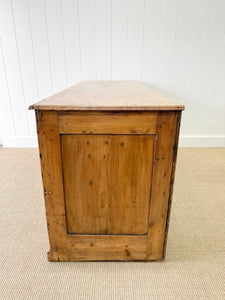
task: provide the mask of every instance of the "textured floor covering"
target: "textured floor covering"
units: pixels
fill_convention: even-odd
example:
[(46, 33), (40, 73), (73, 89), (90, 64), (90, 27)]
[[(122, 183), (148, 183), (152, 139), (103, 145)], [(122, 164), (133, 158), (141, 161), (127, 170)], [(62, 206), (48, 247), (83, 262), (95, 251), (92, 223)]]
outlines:
[(192, 149), (179, 149), (173, 202), (166, 257), (165, 262), (143, 263), (104, 262), (94, 263), (47, 263), (46, 252), (48, 248), (48, 243), (38, 154), (37, 149), (0, 149), (0, 295), (0, 299), (141, 299), (225, 299), (225, 149)]

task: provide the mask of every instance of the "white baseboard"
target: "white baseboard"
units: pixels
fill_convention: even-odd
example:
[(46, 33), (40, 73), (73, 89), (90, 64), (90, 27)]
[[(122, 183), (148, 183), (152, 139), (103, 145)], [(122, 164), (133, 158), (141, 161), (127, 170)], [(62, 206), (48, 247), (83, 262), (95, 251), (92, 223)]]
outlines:
[(182, 136), (181, 134), (179, 141), (179, 147), (225, 147), (225, 136)]
[(38, 147), (38, 145), (37, 136), (3, 136), (1, 137), (0, 138), (0, 144), (2, 144), (4, 148), (34, 148)]
[[(225, 136), (180, 136), (179, 145), (179, 147), (225, 147)], [(38, 147), (37, 137), (35, 136), (4, 136), (0, 137), (0, 144), (5, 148), (33, 148)]]

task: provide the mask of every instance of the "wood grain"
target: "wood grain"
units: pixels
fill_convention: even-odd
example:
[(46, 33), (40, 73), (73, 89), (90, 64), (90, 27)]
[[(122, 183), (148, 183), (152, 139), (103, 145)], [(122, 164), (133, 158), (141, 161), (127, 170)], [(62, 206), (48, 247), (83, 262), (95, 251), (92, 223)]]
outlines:
[(171, 174), (176, 133), (177, 123), (177, 114), (174, 112), (161, 112), (158, 114), (157, 129), (157, 136), (155, 148), (154, 162), (152, 184), (151, 198), (150, 205), (149, 224), (148, 237), (147, 258), (150, 260), (161, 259), (163, 256), (163, 249), (167, 216)]
[(69, 261), (83, 261), (110, 260), (146, 260), (146, 254), (147, 236), (127, 236), (93, 235), (68, 235), (68, 241)]
[(38, 138), (43, 184), (48, 231), (50, 244), (50, 251), (48, 255), (48, 260), (68, 260), (67, 245), (67, 236), (66, 225), (65, 210), (63, 186), (62, 174), (61, 157), (57, 113), (53, 111), (36, 111), (36, 115)]
[[(128, 107), (123, 107), (124, 112), (118, 111), (114, 112), (92, 111), (36, 110), (38, 135), (45, 201), (46, 213), (50, 246), (48, 257), (50, 261), (126, 260), (159, 260), (165, 256), (166, 243), (171, 205), (181, 111), (141, 111), (137, 112), (125, 111)], [(81, 95), (85, 96), (85, 92), (81, 91)]]
[(153, 112), (132, 112), (128, 113), (124, 112), (115, 113), (109, 112), (69, 112), (65, 114), (61, 113), (59, 115), (59, 130), (61, 134), (77, 133), (88, 134), (86, 133), (101, 134), (156, 134), (156, 125), (157, 113)]
[(154, 144), (154, 136), (146, 135), (62, 135), (61, 138), (63, 170), (68, 232), (72, 233), (95, 234), (147, 234), (149, 204)]
[(64, 90), (42, 101), (30, 106), (29, 109), (54, 110), (109, 110), (138, 110), (142, 111), (175, 110), (183, 110), (184, 106), (171, 99), (164, 96), (145, 83), (138, 81), (88, 81), (86, 82), (82, 82)]
[(170, 187), (168, 204), (167, 215), (166, 225), (164, 241), (163, 250), (163, 258), (165, 258), (166, 251), (167, 241), (169, 226), (171, 209), (173, 192), (175, 175), (176, 163), (177, 159), (177, 155), (179, 136), (180, 128), (181, 116), (182, 112), (177, 112), (177, 121), (176, 128), (175, 141), (173, 149), (173, 158), (171, 175), (170, 182)]

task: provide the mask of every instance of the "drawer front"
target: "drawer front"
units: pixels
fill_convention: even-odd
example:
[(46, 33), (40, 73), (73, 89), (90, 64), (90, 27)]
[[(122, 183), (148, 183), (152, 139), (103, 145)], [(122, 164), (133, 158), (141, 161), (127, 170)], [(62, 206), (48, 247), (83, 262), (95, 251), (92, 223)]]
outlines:
[(72, 133), (81, 134), (156, 134), (156, 127), (157, 113), (151, 112), (140, 112), (142, 113), (133, 112), (125, 113), (121, 112), (117, 113), (107, 112), (72, 112), (68, 113), (59, 113), (59, 130), (61, 134), (68, 134)]

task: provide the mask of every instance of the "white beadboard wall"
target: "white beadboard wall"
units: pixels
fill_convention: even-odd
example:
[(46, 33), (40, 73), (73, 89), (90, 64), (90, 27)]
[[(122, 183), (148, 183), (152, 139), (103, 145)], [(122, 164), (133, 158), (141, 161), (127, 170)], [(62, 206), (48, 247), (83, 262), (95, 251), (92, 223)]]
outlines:
[(26, 110), (30, 104), (36, 102), (80, 81), (87, 80), (142, 80), (167, 95), (185, 104), (187, 109), (183, 114), (181, 132), (180, 146), (225, 146), (225, 0), (219, 0), (37, 0), (0, 0), (0, 143), (5, 147), (32, 147), (37, 145), (34, 112)]

